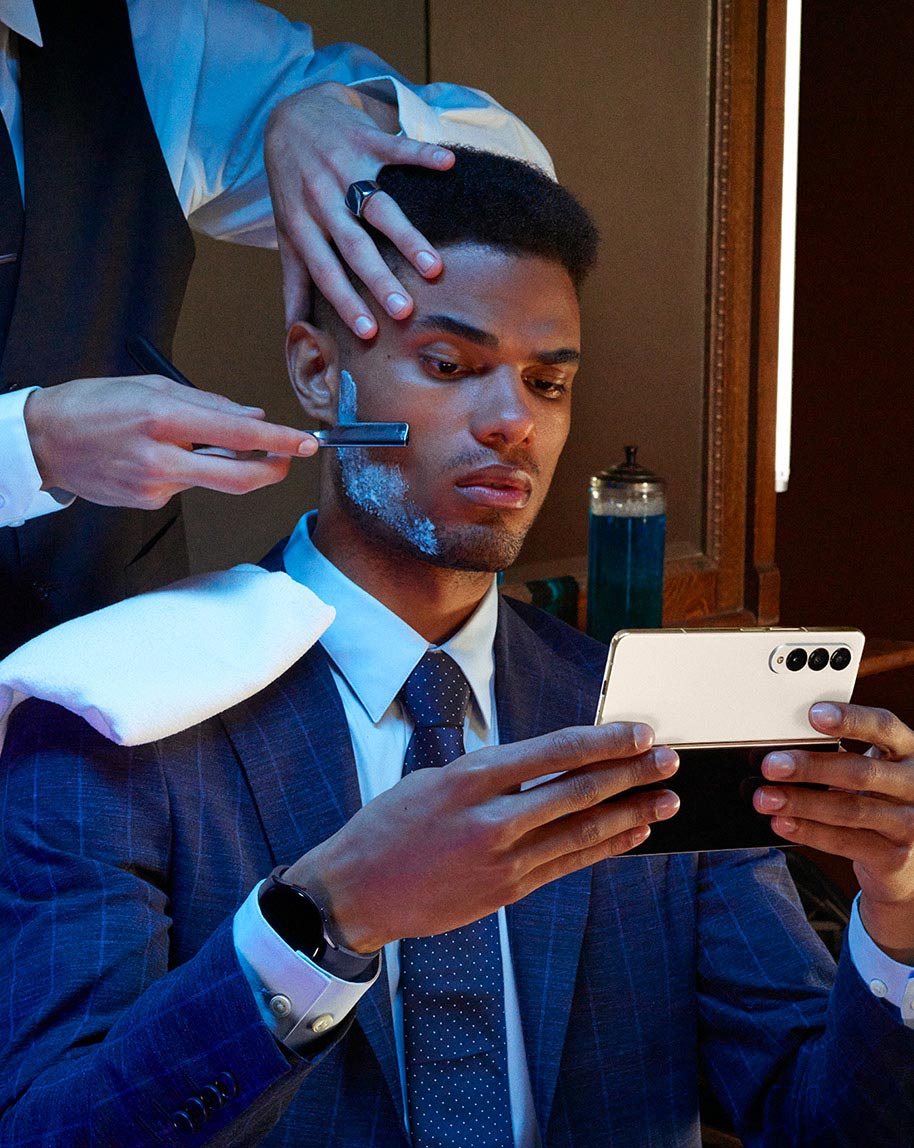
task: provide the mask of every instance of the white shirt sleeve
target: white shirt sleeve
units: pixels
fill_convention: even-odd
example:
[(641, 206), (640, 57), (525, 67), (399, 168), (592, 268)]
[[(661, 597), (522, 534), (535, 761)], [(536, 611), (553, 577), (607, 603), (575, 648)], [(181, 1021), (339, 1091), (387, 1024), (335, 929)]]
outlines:
[(342, 980), (326, 972), (284, 942), (265, 920), (259, 908), (258, 892), (263, 882), (256, 886), (236, 913), (233, 924), (233, 937), (239, 962), (253, 993), (263, 1020), (275, 1037), (290, 1048), (302, 1049), (309, 1043), (330, 1032), (345, 1019), (377, 979), (382, 964), (379, 957), (371, 977), (359, 983)]
[(55, 495), (41, 490), (42, 480), (34, 460), (27, 433), (24, 414), (25, 403), (29, 394), (39, 388), (29, 387), (0, 395), (0, 493), (0, 527), (21, 525), (25, 520), (58, 510), (74, 502), (74, 496), (59, 492)]
[(861, 920), (858, 908), (859, 893), (853, 904), (848, 931), (848, 943), (850, 954), (858, 971), (873, 995), (886, 1000), (899, 1008), (903, 1022), (909, 1027), (914, 1027), (914, 968), (895, 961), (882, 951), (869, 936)]
[(263, 134), (270, 111), (284, 98), (326, 80), (365, 88), (369, 93), (398, 105), (400, 126), (411, 137), (428, 142), (464, 142), (524, 157), (552, 171), (548, 153), (529, 129), (483, 92), (448, 84), (412, 85), (373, 53), (355, 44), (334, 44), (315, 50), (311, 29), (251, 0), (185, 0), (170, 6), (169, 20), (163, 20), (157, 0), (131, 0), (129, 10), (137, 63), (149, 110), (177, 195), (192, 227), (211, 236), (257, 246), (277, 245), (263, 160)]

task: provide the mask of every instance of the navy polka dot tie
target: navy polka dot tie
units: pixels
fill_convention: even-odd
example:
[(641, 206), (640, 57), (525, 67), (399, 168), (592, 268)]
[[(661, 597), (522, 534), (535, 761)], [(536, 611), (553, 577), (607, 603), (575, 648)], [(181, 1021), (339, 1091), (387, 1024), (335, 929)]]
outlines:
[[(502, 967), (497, 914), (434, 937), (404, 939), (401, 944), (401, 978), (408, 1107), (414, 1148), (511, 1148), (513, 1143), (508, 1086)], [(402, 704), (415, 724), (404, 762), (404, 775), (416, 769), (442, 766), (464, 754), (463, 724), (471, 690), (460, 668), (446, 653), (431, 650), (422, 658), (399, 693)]]

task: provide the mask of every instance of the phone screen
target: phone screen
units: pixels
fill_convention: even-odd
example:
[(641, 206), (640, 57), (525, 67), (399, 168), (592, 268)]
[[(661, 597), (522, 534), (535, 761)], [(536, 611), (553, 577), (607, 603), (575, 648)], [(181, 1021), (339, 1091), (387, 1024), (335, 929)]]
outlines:
[[(819, 740), (806, 745), (748, 747), (707, 746), (679, 749), (680, 768), (672, 777), (641, 789), (670, 789), (678, 794), (681, 804), (675, 816), (666, 821), (652, 823), (650, 835), (645, 842), (625, 855), (691, 852), (774, 846), (791, 848), (791, 843), (771, 829), (771, 816), (758, 813), (753, 806), (753, 793), (765, 780), (760, 769), (765, 756), (779, 748), (820, 753), (838, 751), (837, 742)], [(804, 788), (824, 788), (805, 783)]]

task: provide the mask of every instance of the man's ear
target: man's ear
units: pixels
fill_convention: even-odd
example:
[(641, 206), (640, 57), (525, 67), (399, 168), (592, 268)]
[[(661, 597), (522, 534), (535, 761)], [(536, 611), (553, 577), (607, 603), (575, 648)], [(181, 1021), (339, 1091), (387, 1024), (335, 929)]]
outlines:
[(293, 323), (288, 332), (286, 342), (286, 355), (288, 371), (293, 388), (304, 411), (312, 417), (327, 425), (333, 426), (338, 422), (339, 379), (338, 350), (334, 339), (324, 331), (307, 322), (300, 320)]

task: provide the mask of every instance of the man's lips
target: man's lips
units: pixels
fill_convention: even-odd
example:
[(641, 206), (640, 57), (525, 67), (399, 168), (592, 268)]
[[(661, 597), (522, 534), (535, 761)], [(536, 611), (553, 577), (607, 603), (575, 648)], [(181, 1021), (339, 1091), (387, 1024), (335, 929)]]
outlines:
[(476, 504), (489, 507), (522, 509), (527, 504), (532, 493), (532, 481), (530, 476), (525, 470), (504, 465), (492, 465), (461, 476), (455, 480), (455, 486), (463, 496)]

